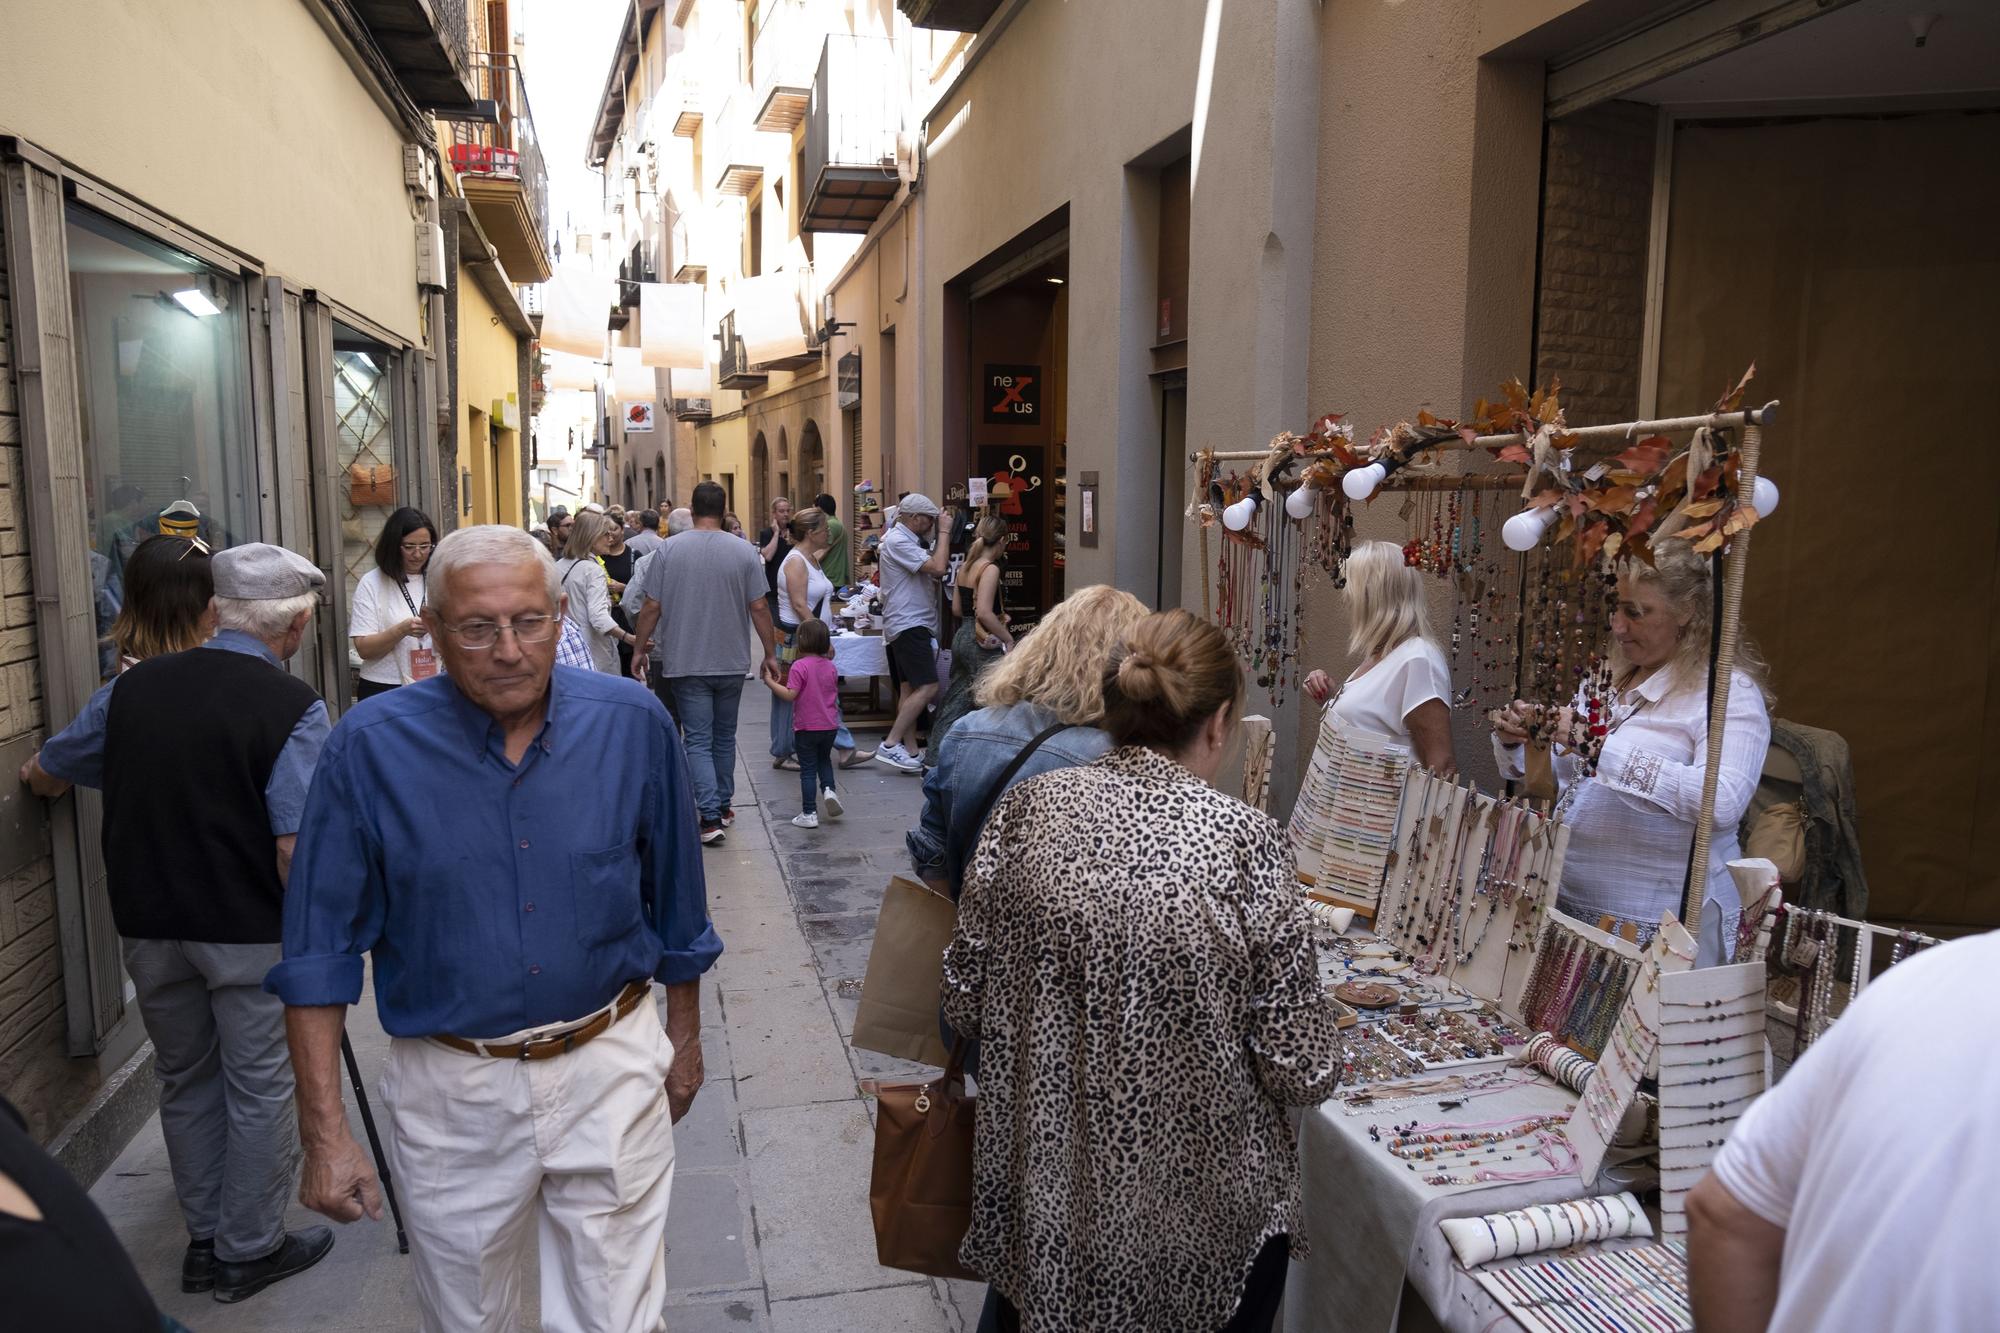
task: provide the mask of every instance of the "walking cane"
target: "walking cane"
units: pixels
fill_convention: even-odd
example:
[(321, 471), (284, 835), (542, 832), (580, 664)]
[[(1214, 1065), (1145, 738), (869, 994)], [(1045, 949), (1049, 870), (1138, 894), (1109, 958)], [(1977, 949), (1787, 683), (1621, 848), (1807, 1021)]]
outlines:
[(351, 1042), (343, 1029), (341, 1044), (343, 1056), (394, 1224), (399, 1254), (407, 1254), (409, 1249), (391, 1176)]

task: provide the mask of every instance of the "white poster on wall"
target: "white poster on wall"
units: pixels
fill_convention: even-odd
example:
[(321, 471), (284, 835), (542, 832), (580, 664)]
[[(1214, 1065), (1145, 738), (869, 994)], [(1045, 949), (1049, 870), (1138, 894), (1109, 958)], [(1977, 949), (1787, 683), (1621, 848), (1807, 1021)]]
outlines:
[(694, 283), (645, 283), (640, 286), (641, 352), (646, 365), (663, 368), (677, 368), (705, 364), (711, 333), (705, 319), (704, 288)]

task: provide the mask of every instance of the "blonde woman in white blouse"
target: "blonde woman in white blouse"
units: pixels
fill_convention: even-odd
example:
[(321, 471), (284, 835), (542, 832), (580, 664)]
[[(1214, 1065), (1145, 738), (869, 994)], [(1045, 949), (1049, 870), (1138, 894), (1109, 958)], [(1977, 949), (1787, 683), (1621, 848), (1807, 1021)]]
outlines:
[[(1572, 831), (1558, 897), (1561, 910), (1593, 924), (1603, 915), (1637, 927), (1642, 943), (1656, 930), (1663, 911), (1679, 914), (1688, 860), (1705, 779), (1708, 707), (1706, 693), (1712, 605), (1709, 564), (1683, 541), (1667, 540), (1653, 547), (1654, 567), (1631, 561), (1621, 578), (1610, 627), (1616, 646), (1609, 727), (1594, 777), (1585, 777), (1573, 747), (1582, 737), (1582, 722), (1566, 708), (1556, 718), (1554, 766)], [(1741, 856), (1737, 829), (1759, 780), (1769, 746), (1770, 720), (1762, 664), (1746, 638), (1739, 645), (1738, 666), (1732, 678), (1704, 893), (1698, 965), (1728, 962), (1742, 911), (1725, 863)], [(1520, 779), (1533, 708), (1518, 699), (1495, 718), (1494, 741), (1503, 776)]]
[(1356, 545), (1347, 561), (1347, 604), (1353, 627), (1348, 647), (1362, 662), (1335, 691), (1331, 678), (1322, 670), (1310, 671), (1303, 686), (1313, 699), (1327, 704), (1321, 725), (1334, 723), (1406, 743), (1422, 766), (1448, 778), (1458, 771), (1450, 733), (1450, 669), (1430, 630), (1421, 572), (1407, 565), (1401, 547), (1376, 540)]

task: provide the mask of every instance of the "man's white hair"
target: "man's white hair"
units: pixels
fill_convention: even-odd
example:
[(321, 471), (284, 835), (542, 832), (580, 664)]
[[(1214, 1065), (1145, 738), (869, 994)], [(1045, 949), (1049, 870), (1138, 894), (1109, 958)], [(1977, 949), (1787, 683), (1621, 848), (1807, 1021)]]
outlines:
[(502, 525), (476, 525), (455, 530), (438, 543), (426, 571), (426, 596), (428, 603), (443, 610), (447, 602), (445, 591), (450, 575), (459, 568), (498, 564), (537, 564), (543, 574), (552, 613), (561, 602), (563, 586), (554, 561), (543, 544), (523, 529)]
[(300, 613), (314, 610), (319, 604), (319, 595), (314, 591), (281, 599), (245, 599), (217, 596), (213, 599), (219, 629), (237, 630), (266, 641), (279, 639), (290, 630), (292, 623)]
[(671, 510), (667, 522), (667, 536), (677, 535), (692, 529), (694, 521), (691, 509), (684, 507)]

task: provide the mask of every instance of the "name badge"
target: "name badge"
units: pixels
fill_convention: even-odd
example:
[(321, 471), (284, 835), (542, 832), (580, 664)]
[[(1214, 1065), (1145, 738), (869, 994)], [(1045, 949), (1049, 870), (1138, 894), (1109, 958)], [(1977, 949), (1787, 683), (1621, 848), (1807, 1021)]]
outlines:
[(420, 681), (428, 679), (438, 674), (438, 664), (435, 649), (418, 647), (410, 650), (410, 673), (413, 681)]

